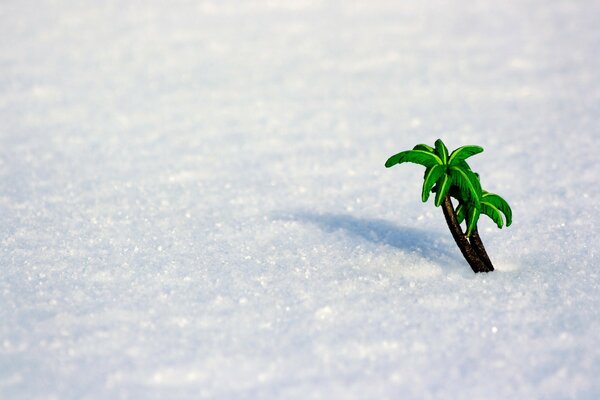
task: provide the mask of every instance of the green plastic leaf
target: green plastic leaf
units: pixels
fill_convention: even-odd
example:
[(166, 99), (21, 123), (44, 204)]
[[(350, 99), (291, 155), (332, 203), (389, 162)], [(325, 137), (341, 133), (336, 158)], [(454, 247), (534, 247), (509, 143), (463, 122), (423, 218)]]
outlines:
[(483, 147), (471, 145), (466, 145), (468, 146), (463, 146), (458, 148), (452, 152), (448, 160), (448, 164), (453, 165), (457, 163), (466, 159), (467, 158), (484, 151)]
[(476, 227), (481, 213), (481, 206), (477, 204), (471, 204), (467, 207), (466, 214), (466, 218), (467, 230), (466, 235), (468, 238)]
[(502, 216), (500, 212), (497, 208), (490, 204), (483, 201), (482, 200), (481, 207), (481, 213), (486, 215), (492, 219), (500, 229), (503, 227), (503, 221)]
[(467, 174), (472, 185), (474, 187), (478, 197), (479, 197), (480, 200), (483, 194), (483, 190), (480, 182), (479, 175), (478, 173), (473, 172), (469, 170), (468, 174)]
[(462, 202), (472, 202), (479, 206), (481, 194), (481, 187), (478, 180), (472, 171), (465, 170), (456, 166), (452, 166), (449, 170), (453, 182), (459, 189)]
[(446, 196), (447, 195), (451, 185), (451, 180), (449, 174), (443, 174), (439, 179), (437, 183), (437, 188), (435, 200), (435, 205), (436, 207), (440, 206)]
[[(468, 163), (464, 160), (460, 160), (453, 163), (453, 166), (456, 166), (465, 170), (471, 171), (472, 170)], [(479, 175), (477, 174), (475, 173), (475, 175)]]
[(432, 153), (434, 153), (434, 148), (425, 144), (418, 144), (412, 149), (415, 150), (421, 150), (426, 151)]
[(404, 151), (390, 157), (384, 165), (388, 168), (396, 164), (399, 164), (405, 162), (409, 162), (425, 166), (426, 167), (431, 167), (437, 164), (442, 164), (441, 159), (436, 155), (423, 150), (407, 150), (409, 151)]
[(436, 151), (437, 154), (444, 164), (447, 164), (448, 160), (448, 150), (447, 148), (441, 139), (437, 139), (435, 143), (435, 147)]
[(465, 208), (463, 204), (459, 204), (459, 205), (455, 211), (456, 217), (459, 224), (463, 222), (464, 221), (466, 216), (465, 213)]
[(496, 208), (503, 213), (506, 219), (506, 227), (510, 226), (512, 222), (512, 210), (508, 204), (503, 198), (496, 194), (485, 192), (482, 196), (482, 201)]
[(440, 165), (435, 165), (434, 167), (427, 169), (425, 174), (423, 187), (422, 192), (422, 201), (425, 202), (428, 200), (431, 191), (433, 187), (438, 180), (445, 172), (445, 168)]

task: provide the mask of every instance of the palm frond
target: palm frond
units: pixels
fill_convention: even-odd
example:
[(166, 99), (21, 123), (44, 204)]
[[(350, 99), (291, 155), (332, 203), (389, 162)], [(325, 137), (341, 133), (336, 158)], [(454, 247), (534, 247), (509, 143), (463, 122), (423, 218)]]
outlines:
[(493, 220), (500, 229), (503, 227), (503, 221), (502, 216), (499, 210), (494, 206), (489, 203), (482, 201), (481, 204), (481, 213), (486, 215)]
[[(456, 166), (465, 170), (471, 171), (472, 170), (469, 164), (464, 160), (459, 160), (458, 162), (454, 162), (452, 166)], [(478, 176), (478, 174), (476, 173), (474, 174)]]
[(431, 153), (434, 153), (435, 150), (432, 147), (425, 144), (418, 144), (412, 149), (415, 150), (420, 150), (427, 151)]
[(437, 155), (438, 155), (445, 165), (447, 163), (448, 157), (448, 150), (447, 148), (441, 139), (437, 139), (435, 143), (435, 147)]
[(464, 160), (467, 158), (479, 153), (483, 152), (484, 149), (482, 147), (473, 145), (463, 146), (458, 148), (451, 153), (447, 164), (454, 165), (460, 161)]
[(469, 171), (468, 176), (471, 182), (471, 183), (475, 189), (480, 200), (483, 194), (483, 191), (478, 173), (471, 171)]
[(441, 159), (436, 155), (423, 150), (409, 150), (398, 153), (392, 156), (386, 161), (385, 166), (388, 168), (396, 164), (399, 164), (405, 162), (409, 162), (425, 166), (426, 167), (431, 167), (437, 164), (442, 164)]
[(484, 192), (482, 196), (482, 201), (483, 201), (496, 208), (504, 214), (506, 221), (506, 227), (510, 226), (512, 222), (512, 211), (509, 205), (503, 198), (496, 194), (487, 192)]
[(453, 165), (449, 170), (452, 181), (458, 188), (463, 202), (469, 201), (479, 205), (481, 194), (482, 193), (480, 183), (472, 171), (463, 169)]
[(440, 177), (445, 172), (445, 168), (440, 165), (436, 165), (426, 170), (422, 192), (422, 201), (425, 202), (428, 200), (431, 191), (433, 187)]
[(473, 203), (467, 207), (466, 212), (466, 218), (467, 230), (466, 235), (468, 238), (476, 227), (481, 213), (481, 205)]
[(447, 194), (450, 188), (451, 184), (451, 180), (449, 174), (444, 174), (437, 180), (437, 188), (435, 200), (435, 205), (436, 207), (440, 206)]
[(459, 224), (463, 222), (465, 219), (465, 207), (462, 203), (460, 204), (459, 204), (455, 211), (456, 217)]

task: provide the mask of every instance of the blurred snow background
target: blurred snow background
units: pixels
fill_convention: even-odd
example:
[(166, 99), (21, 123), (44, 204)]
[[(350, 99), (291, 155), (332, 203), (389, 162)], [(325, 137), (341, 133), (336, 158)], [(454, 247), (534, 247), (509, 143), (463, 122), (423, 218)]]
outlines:
[[(0, 3), (0, 399), (274, 398), (415, 399), (597, 399), (600, 395), (600, 309), (598, 264), (600, 105), (600, 3), (596, 1), (334, 1), (12, 1)], [(419, 201), (423, 169), (413, 165), (384, 169), (383, 164), (391, 154), (440, 137), (452, 148), (465, 144), (481, 144), (487, 151), (471, 160), (487, 188), (504, 196), (514, 208), (514, 225), (500, 231), (487, 219), (479, 225), (498, 272), (474, 276), (453, 242), (440, 210)]]

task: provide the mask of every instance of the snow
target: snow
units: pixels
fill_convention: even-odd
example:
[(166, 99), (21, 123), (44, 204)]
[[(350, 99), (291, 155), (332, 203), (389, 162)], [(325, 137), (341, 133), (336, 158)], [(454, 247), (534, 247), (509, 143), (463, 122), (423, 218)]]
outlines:
[[(321, 1), (39, 1), (5, 1), (0, 4), (0, 387), (1, 399), (137, 399), (142, 398), (313, 399), (596, 399), (600, 397), (600, 314), (598, 244), (600, 209), (598, 146), (600, 135), (600, 2), (525, 0), (497, 2)], [(507, 198), (514, 211), (514, 225), (499, 231), (490, 220), (480, 222), (480, 232), (498, 271), (474, 275), (453, 243), (440, 209), (419, 200), (423, 169), (412, 164), (385, 170), (383, 163), (391, 154), (440, 137), (452, 148), (467, 144), (483, 145), (485, 152), (471, 159), (486, 188)]]

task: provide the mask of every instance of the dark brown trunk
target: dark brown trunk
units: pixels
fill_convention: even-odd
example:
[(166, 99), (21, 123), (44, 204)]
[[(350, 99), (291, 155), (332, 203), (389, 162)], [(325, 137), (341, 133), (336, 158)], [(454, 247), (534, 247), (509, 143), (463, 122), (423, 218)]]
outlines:
[(484, 263), (487, 267), (489, 271), (493, 271), (494, 267), (487, 253), (476, 228), (472, 232), (469, 240), (472, 246), (479, 257)]
[(490, 270), (479, 256), (463, 232), (456, 218), (456, 215), (451, 201), (450, 196), (446, 196), (442, 204), (444, 215), (449, 228), (456, 243), (464, 257), (475, 273), (482, 272), (489, 272)]

